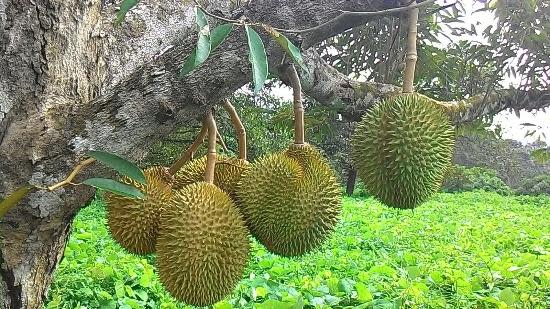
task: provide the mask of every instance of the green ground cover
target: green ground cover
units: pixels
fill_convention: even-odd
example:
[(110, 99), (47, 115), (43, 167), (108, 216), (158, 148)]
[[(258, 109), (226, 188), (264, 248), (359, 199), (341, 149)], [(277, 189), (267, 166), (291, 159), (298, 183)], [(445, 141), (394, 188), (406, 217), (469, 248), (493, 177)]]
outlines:
[[(268, 253), (260, 245), (254, 244), (251, 261), (241, 283), (232, 296), (214, 306), (214, 308), (474, 308), (550, 308), (550, 198), (504, 196), (480, 191), (451, 194), (440, 193), (431, 201), (413, 212), (389, 209), (368, 198), (344, 198), (343, 220), (332, 237), (321, 250), (298, 259), (281, 258)], [(106, 228), (104, 206), (99, 199), (80, 212), (75, 221), (72, 234), (63, 260), (55, 274), (46, 308), (186, 308), (176, 302), (162, 289), (154, 270), (154, 256), (140, 257), (125, 253), (110, 237)]]

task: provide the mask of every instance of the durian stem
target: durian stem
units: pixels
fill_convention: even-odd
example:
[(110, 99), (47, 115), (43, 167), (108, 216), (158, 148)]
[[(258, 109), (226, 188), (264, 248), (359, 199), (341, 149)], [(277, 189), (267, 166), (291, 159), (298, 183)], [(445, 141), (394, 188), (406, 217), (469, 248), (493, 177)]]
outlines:
[(171, 175), (175, 175), (181, 168), (184, 165), (190, 160), (191, 160), (194, 154), (200, 146), (203, 143), (208, 131), (207, 123), (204, 121), (200, 132), (192, 144), (185, 152), (181, 154), (180, 158), (170, 167), (168, 171)]
[(218, 144), (222, 147), (223, 151), (227, 153), (228, 151), (229, 153), (229, 151), (226, 145), (222, 136), (218, 130), (217, 132), (217, 138)]
[(88, 158), (77, 165), (66, 179), (61, 182), (58, 183), (47, 188), (49, 191), (53, 191), (57, 189), (65, 186), (71, 184), (73, 180), (83, 168), (97, 161), (93, 158)]
[(210, 110), (207, 115), (205, 122), (208, 128), (208, 147), (207, 162), (204, 177), (205, 182), (213, 183), (214, 181), (215, 170), (216, 160), (216, 145), (217, 129), (215, 121), (212, 114), (212, 111)]
[[(419, 8), (414, 8), (409, 11), (409, 27), (407, 41), (406, 65), (404, 74), (403, 89), (403, 93), (412, 93), (414, 89), (413, 88), (415, 69), (417, 58), (417, 50), (416, 46), (417, 38), (417, 25), (419, 12)], [(416, 1), (412, 1), (409, 6), (416, 6)]]
[(302, 102), (302, 89), (300, 80), (297, 72), (294, 65), (289, 65), (287, 72), (293, 91), (294, 115), (294, 144), (301, 145), (305, 143), (304, 118), (304, 108)]
[(229, 115), (237, 135), (239, 148), (239, 159), (246, 160), (247, 158), (247, 147), (246, 132), (245, 128), (234, 107), (229, 100), (230, 99), (225, 99), (223, 105), (224, 109)]

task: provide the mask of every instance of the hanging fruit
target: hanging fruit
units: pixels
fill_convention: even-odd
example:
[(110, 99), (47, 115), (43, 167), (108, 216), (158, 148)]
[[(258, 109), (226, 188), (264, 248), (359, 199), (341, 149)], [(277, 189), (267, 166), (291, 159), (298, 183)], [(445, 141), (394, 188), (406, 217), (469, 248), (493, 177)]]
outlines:
[(166, 203), (162, 214), (157, 244), (157, 264), (160, 280), (172, 296), (188, 305), (207, 306), (219, 301), (231, 293), (237, 285), (242, 276), (249, 257), (250, 246), (247, 229), (241, 215), (228, 194), (213, 184), (216, 161), (216, 126), (210, 111), (206, 121), (208, 125), (208, 152), (204, 180), (186, 186), (174, 192), (172, 199)]
[(136, 187), (146, 196), (142, 199), (135, 199), (108, 192), (105, 195), (105, 200), (107, 207), (107, 221), (110, 232), (112, 236), (120, 245), (131, 253), (140, 254), (145, 254), (154, 253), (160, 216), (164, 203), (170, 199), (171, 195), (171, 176), (164, 167), (157, 166), (146, 169), (144, 173), (147, 182), (146, 186), (125, 176), (120, 182)]
[(253, 236), (270, 251), (281, 256), (299, 256), (318, 248), (327, 238), (334, 229), (337, 223), (341, 209), (341, 191), (334, 172), (328, 162), (318, 150), (304, 141), (304, 112), (301, 100), (301, 88), (299, 79), (294, 67), (290, 65), (289, 74), (294, 93), (295, 141), (286, 151), (265, 156), (256, 161), (243, 175), (238, 187), (237, 194), (239, 201), (238, 205), (242, 212)]
[(351, 156), (359, 176), (365, 185), (366, 190), (387, 206), (403, 209), (412, 209), (426, 201), (439, 190), (445, 173), (451, 162), (454, 144), (454, 131), (447, 113), (445, 107), (426, 97), (413, 93), (413, 84), (416, 59), (416, 45), (418, 8), (410, 10), (405, 74), (402, 93), (379, 103), (366, 113), (353, 134)]

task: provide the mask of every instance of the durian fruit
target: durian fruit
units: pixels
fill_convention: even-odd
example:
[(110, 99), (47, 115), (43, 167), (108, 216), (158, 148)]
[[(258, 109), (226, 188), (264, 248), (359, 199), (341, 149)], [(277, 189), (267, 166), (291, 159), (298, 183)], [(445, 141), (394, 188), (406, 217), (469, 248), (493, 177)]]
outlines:
[(415, 94), (401, 94), (379, 103), (366, 113), (361, 122), (357, 126), (351, 142), (352, 146), (351, 155), (359, 176), (364, 183), (367, 191), (388, 206), (403, 209), (411, 209), (418, 206), (439, 190), (442, 180), (451, 160), (454, 144), (454, 133), (448, 117), (443, 107), (425, 97)]
[(157, 265), (160, 279), (167, 290), (177, 299), (191, 305), (204, 306), (215, 303), (231, 293), (241, 278), (249, 256), (250, 246), (247, 229), (240, 213), (233, 203), (228, 194), (209, 182), (197, 182), (184, 187), (174, 193), (173, 197), (166, 205), (161, 218), (162, 222), (157, 242)]
[[(236, 185), (240, 179), (242, 174), (250, 165), (248, 161), (237, 158), (232, 158), (222, 155), (217, 155), (214, 178), (214, 184), (230, 195), (233, 199), (235, 196)], [(204, 156), (196, 160), (191, 161), (182, 167), (175, 176), (174, 183), (174, 188), (179, 189), (190, 184), (200, 181), (203, 179), (207, 161), (207, 157)]]
[(250, 168), (244, 173), (238, 186), (237, 195), (240, 201), (237, 205), (243, 214), (252, 235), (270, 251), (281, 256), (299, 256), (311, 251), (320, 246), (323, 242), (334, 229), (338, 221), (341, 205), (340, 188), (333, 171), (328, 163), (318, 150), (307, 144), (302, 145), (294, 145), (284, 152), (267, 155), (254, 162)]
[(142, 199), (134, 199), (110, 193), (105, 193), (105, 201), (107, 205), (107, 220), (109, 229), (112, 236), (120, 245), (131, 253), (140, 254), (154, 253), (157, 236), (159, 221), (159, 217), (163, 204), (171, 198), (171, 177), (167, 172), (165, 168), (156, 166), (147, 169), (143, 172), (147, 181), (147, 186), (126, 177), (121, 178), (121, 182), (138, 188), (146, 196)]

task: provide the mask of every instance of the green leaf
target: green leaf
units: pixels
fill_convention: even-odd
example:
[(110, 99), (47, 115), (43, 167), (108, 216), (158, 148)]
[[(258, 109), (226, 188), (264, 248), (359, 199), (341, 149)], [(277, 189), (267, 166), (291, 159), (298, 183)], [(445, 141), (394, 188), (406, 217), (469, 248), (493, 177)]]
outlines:
[(265, 297), (268, 293), (268, 289), (266, 287), (260, 286), (255, 288), (254, 292), (256, 296), (256, 298), (265, 298)]
[(29, 193), (35, 189), (37, 188), (31, 185), (27, 185), (27, 186), (22, 187), (17, 190), (8, 196), (0, 202), (0, 218), (3, 218), (8, 211), (12, 208), (20, 201)]
[(139, 298), (143, 301), (146, 301), (150, 298), (149, 297), (146, 291), (140, 289), (140, 290), (135, 291), (135, 293), (138, 297)]
[(126, 196), (132, 198), (137, 198), (141, 199), (144, 198), (144, 194), (136, 188), (116, 181), (111, 179), (99, 178), (92, 178), (85, 181), (82, 183), (90, 186), (101, 189), (120, 195)]
[(117, 13), (117, 17), (115, 23), (115, 24), (119, 24), (124, 20), (127, 13), (129, 11), (141, 1), (139, 0), (123, 0), (121, 4), (120, 3), (120, 8), (118, 12)]
[[(197, 12), (197, 22), (199, 29), (199, 37), (198, 46), (194, 48), (182, 66), (180, 72), (180, 77), (184, 77), (202, 64), (206, 59), (210, 53), (217, 49), (223, 42), (231, 32), (233, 29), (233, 24), (225, 24), (218, 26), (211, 31), (209, 35), (209, 43), (210, 45), (208, 51), (206, 49), (206, 40), (203, 36), (201, 40), (200, 29), (201, 31), (201, 25), (205, 25), (208, 26), (204, 12), (200, 11), (202, 13)], [(203, 54), (197, 58), (197, 47), (201, 47)], [(206, 50), (208, 55), (204, 58)], [(203, 17), (198, 18), (199, 14)], [(202, 56), (204, 59), (201, 59)]]
[(116, 282), (115, 287), (115, 291), (117, 298), (123, 298), (125, 296), (124, 285), (124, 284), (120, 282)]
[(339, 291), (339, 279), (337, 278), (330, 278), (326, 280), (326, 283), (329, 289), (329, 292), (334, 295), (338, 293)]
[(219, 302), (214, 305), (213, 306), (214, 309), (231, 309), (234, 307), (226, 300)]
[(299, 48), (294, 45), (288, 38), (268, 25), (263, 25), (264, 28), (275, 40), (291, 58), (294, 62), (302, 68), (306, 69), (304, 61)]
[(184, 77), (196, 68), (195, 64), (196, 60), (196, 56), (197, 50), (195, 47), (183, 65), (180, 71), (180, 77)]
[(253, 76), (254, 86), (254, 92), (257, 93), (262, 89), (264, 85), (268, 75), (268, 66), (267, 57), (263, 42), (257, 32), (253, 29), (247, 25), (245, 27), (248, 41), (249, 49), (249, 60), (252, 65)]
[(196, 67), (205, 62), (208, 57), (209, 57), (211, 50), (210, 31), (208, 21), (206, 15), (202, 9), (198, 8), (196, 10), (196, 23), (198, 27), (198, 31), (199, 35), (196, 49), (195, 66)]
[(289, 309), (293, 307), (292, 303), (277, 301), (279, 300), (269, 299), (262, 303), (256, 304), (255, 303), (254, 308), (259, 309)]
[(516, 302), (516, 298), (515, 294), (512, 290), (511, 288), (507, 287), (501, 291), (499, 295), (499, 299), (506, 303), (507, 305), (511, 306)]
[(429, 275), (433, 282), (436, 282), (434, 283), (439, 284), (443, 282), (444, 280), (443, 273), (439, 271), (435, 270), (436, 271), (432, 271)]
[(218, 26), (211, 31), (211, 51), (214, 51), (227, 37), (231, 32), (233, 29), (233, 25), (231, 24), (225, 24)]
[(133, 163), (129, 161), (114, 154), (102, 151), (91, 151), (87, 153), (87, 155), (97, 160), (103, 164), (134, 180), (138, 182), (143, 184), (147, 184), (146, 178), (140, 168)]
[[(203, 28), (208, 26), (208, 22), (206, 14), (201, 8), (197, 7), (196, 8), (196, 23), (198, 27), (198, 29), (200, 32)], [(210, 33), (206, 34), (209, 35), (209, 34)]]

